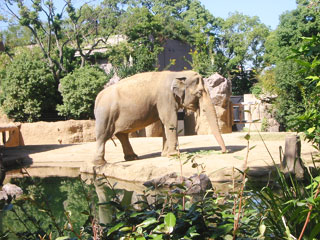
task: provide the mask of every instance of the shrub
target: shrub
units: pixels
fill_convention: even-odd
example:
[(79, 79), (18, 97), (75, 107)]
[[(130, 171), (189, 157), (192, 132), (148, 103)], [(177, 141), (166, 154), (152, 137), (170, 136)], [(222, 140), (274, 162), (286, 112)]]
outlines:
[(93, 114), (94, 102), (97, 95), (103, 88), (110, 78), (110, 76), (106, 75), (103, 70), (96, 67), (85, 66), (85, 67), (77, 69), (73, 72), (64, 77), (60, 82), (60, 89), (63, 99), (63, 104), (57, 106), (57, 108), (59, 115), (77, 119), (85, 119), (92, 118)]
[(43, 118), (47, 112), (55, 112), (55, 107), (58, 100), (58, 93), (56, 89), (56, 83), (50, 70), (41, 53), (36, 49), (28, 50), (21, 50), (14, 58), (10, 65), (8, 64), (2, 74), (0, 99), (3, 110), (9, 117), (14, 119), (17, 121), (26, 121), (31, 122)]
[(302, 39), (303, 45), (298, 49), (294, 50), (295, 55), (291, 57), (301, 66), (300, 72), (307, 76), (304, 80), (299, 83), (299, 88), (301, 92), (302, 98), (302, 105), (304, 110), (293, 120), (291, 125), (293, 130), (304, 132), (307, 139), (313, 143), (320, 150), (320, 104), (319, 106), (320, 98), (320, 61), (318, 60), (320, 56), (320, 34), (311, 37)]

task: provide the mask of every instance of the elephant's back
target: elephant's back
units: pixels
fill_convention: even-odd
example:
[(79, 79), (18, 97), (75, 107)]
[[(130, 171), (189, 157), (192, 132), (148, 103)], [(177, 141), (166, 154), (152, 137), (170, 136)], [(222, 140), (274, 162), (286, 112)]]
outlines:
[(161, 72), (145, 72), (143, 73), (139, 73), (132, 76), (126, 78), (122, 80), (117, 84), (121, 85), (125, 85), (127, 86), (132, 85), (138, 87), (142, 85), (142, 86), (149, 83), (154, 83), (158, 80), (161, 79), (161, 76), (159, 76), (165, 74)]

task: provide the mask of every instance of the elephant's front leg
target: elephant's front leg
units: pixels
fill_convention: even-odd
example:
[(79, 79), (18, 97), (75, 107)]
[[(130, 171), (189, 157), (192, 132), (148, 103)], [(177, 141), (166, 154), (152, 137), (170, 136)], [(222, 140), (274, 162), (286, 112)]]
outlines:
[(170, 156), (176, 155), (178, 154), (177, 145), (178, 141), (177, 134), (177, 124), (178, 126), (177, 116), (175, 112), (174, 116), (170, 116), (169, 119), (163, 120), (163, 126), (164, 124), (163, 130), (164, 128), (163, 145), (163, 150), (161, 155), (169, 157)]

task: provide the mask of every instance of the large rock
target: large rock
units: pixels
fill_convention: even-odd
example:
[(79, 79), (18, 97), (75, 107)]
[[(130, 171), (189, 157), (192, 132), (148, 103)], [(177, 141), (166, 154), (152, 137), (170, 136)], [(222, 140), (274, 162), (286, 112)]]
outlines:
[[(156, 189), (167, 188), (171, 189), (171, 191), (176, 192), (184, 192), (184, 191), (188, 194), (204, 194), (207, 190), (212, 189), (212, 184), (209, 178), (206, 174), (195, 174), (188, 178), (179, 176), (178, 175), (177, 173), (173, 172), (174, 173), (167, 174), (159, 178), (153, 179), (149, 181), (144, 182), (143, 185), (147, 187), (152, 187)], [(185, 189), (180, 188), (183, 185)]]
[[(216, 73), (207, 78), (204, 78), (204, 82), (209, 92), (212, 102), (215, 106), (217, 114), (219, 126), (222, 133), (232, 133), (232, 105), (230, 100), (231, 92), (231, 81), (225, 78), (217, 73)], [(202, 134), (210, 134), (212, 133), (207, 119), (205, 115), (201, 113), (202, 109), (200, 109), (200, 112), (195, 114), (195, 120), (196, 124), (195, 129), (197, 134), (201, 135)]]

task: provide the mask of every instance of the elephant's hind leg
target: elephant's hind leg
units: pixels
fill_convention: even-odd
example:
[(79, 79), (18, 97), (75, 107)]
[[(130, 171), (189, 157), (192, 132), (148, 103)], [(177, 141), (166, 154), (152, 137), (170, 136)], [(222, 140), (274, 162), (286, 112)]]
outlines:
[(96, 121), (96, 152), (95, 156), (93, 160), (93, 164), (96, 165), (103, 165), (106, 163), (105, 156), (105, 147), (106, 141), (112, 137), (114, 132), (114, 128), (110, 127), (106, 127), (103, 123), (102, 125), (99, 121)]
[(117, 133), (116, 136), (120, 141), (123, 149), (124, 157), (126, 161), (135, 160), (139, 159), (137, 158), (139, 157), (135, 154), (129, 141), (128, 133)]

